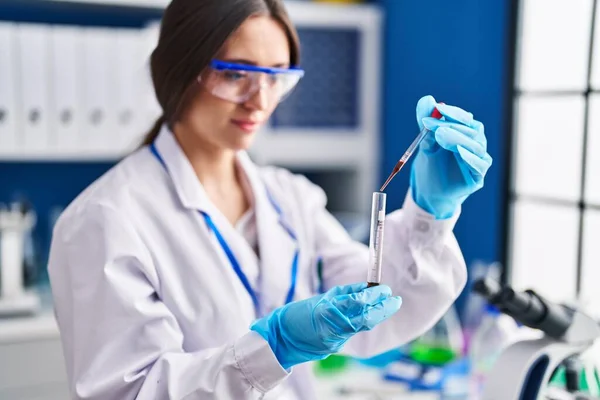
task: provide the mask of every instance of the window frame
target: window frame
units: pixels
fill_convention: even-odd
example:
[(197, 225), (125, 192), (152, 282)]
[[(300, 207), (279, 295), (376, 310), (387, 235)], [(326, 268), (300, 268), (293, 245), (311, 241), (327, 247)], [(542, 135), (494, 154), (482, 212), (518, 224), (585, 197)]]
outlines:
[[(588, 162), (588, 155), (587, 148), (590, 135), (590, 105), (593, 95), (600, 97), (600, 86), (595, 90), (593, 86), (593, 67), (596, 29), (600, 29), (597, 19), (598, 9), (600, 5), (598, 0), (592, 0), (592, 6), (589, 43), (587, 56), (586, 87), (582, 90), (520, 90), (519, 81), (522, 24), (524, 12), (524, 2), (530, 0), (513, 0), (511, 4), (509, 23), (509, 42), (507, 60), (509, 66), (508, 71), (510, 84), (508, 89), (509, 93), (506, 98), (506, 116), (507, 125), (505, 149), (507, 163), (505, 171), (504, 188), (505, 197), (504, 206), (505, 223), (503, 228), (502, 251), (503, 256), (501, 261), (504, 266), (502, 274), (502, 283), (512, 285), (514, 276), (512, 262), (512, 248), (513, 232), (515, 228), (513, 208), (520, 201), (566, 206), (577, 210), (578, 217), (577, 255), (575, 276), (576, 284), (576, 296), (580, 296), (582, 289), (582, 281), (585, 234), (584, 228), (586, 211), (591, 210), (600, 210), (600, 205), (589, 204), (586, 199), (586, 182)], [(548, 96), (581, 95), (584, 99), (584, 110), (583, 135), (581, 153), (581, 183), (577, 201), (569, 201), (541, 196), (519, 194), (516, 187), (517, 167), (517, 136), (519, 100), (524, 96)], [(600, 76), (600, 66), (596, 66), (597, 72)], [(600, 63), (600, 54), (596, 54), (597, 60)]]

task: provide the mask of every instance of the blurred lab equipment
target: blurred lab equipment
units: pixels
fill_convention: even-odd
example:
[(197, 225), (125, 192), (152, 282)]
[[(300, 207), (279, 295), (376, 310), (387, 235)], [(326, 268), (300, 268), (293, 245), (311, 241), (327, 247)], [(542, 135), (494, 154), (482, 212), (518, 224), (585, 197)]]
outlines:
[[(443, 365), (425, 364), (416, 361), (408, 357), (406, 357), (391, 364), (386, 367), (382, 378), (387, 382), (394, 382), (400, 386), (404, 387), (407, 391), (415, 395), (430, 395), (437, 399), (442, 395), (445, 395), (451, 392), (447, 388), (451, 386), (458, 386), (455, 382), (459, 382), (458, 387), (458, 391), (461, 395), (460, 400), (464, 399), (467, 385), (466, 380), (469, 372), (468, 363), (465, 359), (458, 359)], [(456, 380), (458, 376), (461, 380)]]
[[(394, 167), (392, 171), (380, 189), (380, 192), (383, 192), (387, 186), (396, 175), (403, 167), (410, 158), (419, 145), (430, 131), (425, 127), (423, 127), (417, 136), (399, 160)], [(443, 117), (441, 113), (435, 108), (434, 108), (431, 114), (432, 118), (440, 119)], [(443, 102), (438, 104), (444, 104)]]
[(376, 286), (381, 283), (382, 253), (383, 255), (383, 240), (385, 219), (386, 207), (386, 193), (374, 192), (372, 198), (371, 220), (369, 250), (369, 263), (367, 281), (368, 287)]
[(482, 392), (487, 377), (488, 377), (493, 366), (502, 352), (516, 339), (518, 331), (518, 327), (514, 319), (507, 315), (501, 313), (495, 306), (488, 304), (480, 324), (473, 336), (468, 355), (471, 367), (470, 392), (470, 400), (477, 400)]
[(0, 316), (8, 316), (32, 313), (40, 307), (40, 300), (36, 293), (25, 289), (25, 280), (26, 246), (32, 230), (36, 223), (36, 215), (32, 208), (27, 207), (22, 203), (14, 202), (7, 208), (0, 208)]
[[(28, 288), (33, 286), (38, 283), (40, 272), (40, 251), (38, 242), (34, 237), (35, 222), (34, 226), (25, 234), (23, 246), (23, 287)], [(18, 207), (24, 215), (29, 214), (36, 216), (38, 214), (33, 210), (33, 206), (28, 200), (23, 199), (18, 202)]]
[(461, 328), (457, 313), (454, 307), (450, 307), (441, 319), (428, 331), (406, 346), (404, 351), (398, 359), (384, 368), (383, 376), (386, 381), (393, 381), (405, 385), (411, 392), (429, 392), (436, 393), (441, 392), (449, 376), (464, 376), (468, 373), (467, 366), (460, 358), (463, 346), (463, 340)]
[(348, 356), (337, 354), (333, 354), (328, 357), (322, 360), (316, 361), (314, 370), (316, 375), (326, 376), (327, 375), (336, 374), (345, 371), (350, 367), (352, 363), (352, 359)]
[(542, 331), (544, 336), (538, 339), (518, 340), (508, 346), (500, 355), (489, 372), (481, 398), (485, 400), (499, 399), (512, 400), (539, 399), (547, 387), (555, 370), (568, 359), (578, 355), (592, 347), (600, 335), (600, 325), (596, 320), (581, 311), (569, 306), (550, 302), (532, 290), (518, 292), (509, 286), (503, 286), (491, 279), (481, 279), (475, 283), (474, 289), (502, 312), (512, 317), (524, 326)]
[(436, 365), (444, 365), (459, 358), (462, 352), (463, 346), (463, 340), (462, 331), (458, 315), (453, 305), (434, 326), (434, 327), (418, 338), (412, 343), (409, 354), (412, 359), (423, 364)]
[(549, 386), (544, 393), (544, 399), (552, 400), (573, 399), (589, 399), (600, 396), (600, 378), (598, 375), (597, 360), (593, 360), (594, 364), (590, 366), (588, 360), (584, 361), (581, 357), (575, 356), (566, 359), (553, 376)]
[(464, 346), (463, 353), (467, 354), (470, 348), (471, 340), (476, 330), (480, 327), (488, 305), (487, 300), (472, 289), (474, 283), (480, 279), (487, 277), (496, 281), (500, 281), (501, 277), (502, 267), (500, 263), (496, 262), (491, 264), (483, 261), (476, 261), (469, 267), (469, 281), (465, 290), (465, 305), (462, 316), (462, 328), (464, 340)]
[(586, 393), (572, 393), (566, 390), (557, 388), (552, 388), (545, 392), (542, 398), (540, 399), (545, 400), (600, 400), (600, 397), (593, 396)]
[(598, 354), (593, 347), (590, 351), (586, 351), (584, 354), (566, 359), (553, 375), (547, 392), (551, 392), (551, 389), (557, 388), (572, 393), (584, 392), (596, 396), (600, 396), (600, 377), (598, 373)]
[[(492, 158), (487, 152), (487, 143), (482, 123), (474, 119), (472, 114), (457, 107), (436, 103), (432, 96), (425, 96), (419, 100), (417, 107), (417, 120), (421, 129), (426, 128), (432, 132), (431, 136), (426, 134), (413, 161), (410, 179), (410, 185), (415, 202), (422, 208), (439, 219), (447, 219), (454, 215), (462, 204), (470, 195), (483, 187), (485, 175), (492, 164)], [(444, 116), (443, 121), (429, 117), (435, 108)]]

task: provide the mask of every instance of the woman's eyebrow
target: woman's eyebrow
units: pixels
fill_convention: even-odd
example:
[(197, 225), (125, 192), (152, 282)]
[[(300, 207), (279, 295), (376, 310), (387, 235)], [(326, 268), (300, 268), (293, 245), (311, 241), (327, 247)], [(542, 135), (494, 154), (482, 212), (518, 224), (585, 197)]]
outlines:
[[(221, 60), (223, 61), (233, 63), (243, 64), (257, 66), (256, 62), (245, 59), (237, 59), (225, 58)], [(269, 67), (276, 68), (283, 68), (288, 66), (288, 64), (286, 63), (280, 63), (272, 65)]]

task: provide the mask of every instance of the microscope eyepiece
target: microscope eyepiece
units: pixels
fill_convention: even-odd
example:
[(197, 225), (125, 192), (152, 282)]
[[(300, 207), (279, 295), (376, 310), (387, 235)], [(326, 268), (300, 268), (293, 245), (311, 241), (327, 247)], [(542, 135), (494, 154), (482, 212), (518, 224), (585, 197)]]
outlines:
[(496, 298), (501, 294), (502, 288), (500, 284), (496, 281), (490, 278), (484, 278), (478, 280), (474, 282), (473, 286), (473, 290), (481, 295), (487, 299), (490, 303), (495, 305)]
[(509, 286), (502, 286), (497, 282), (488, 278), (484, 278), (475, 282), (473, 289), (487, 299), (489, 303), (499, 308), (502, 312), (512, 317), (521, 324), (535, 329), (539, 329), (543, 331), (551, 337), (560, 338), (566, 332), (572, 321), (572, 312), (564, 306), (550, 302), (546, 300), (532, 290), (527, 290), (519, 293)]

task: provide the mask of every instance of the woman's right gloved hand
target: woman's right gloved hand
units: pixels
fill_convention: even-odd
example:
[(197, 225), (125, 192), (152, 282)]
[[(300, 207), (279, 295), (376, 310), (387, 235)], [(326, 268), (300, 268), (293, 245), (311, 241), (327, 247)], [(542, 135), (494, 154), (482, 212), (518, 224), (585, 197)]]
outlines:
[(401, 305), (401, 297), (391, 296), (391, 289), (384, 285), (368, 288), (365, 283), (334, 287), (326, 293), (303, 300), (290, 303), (275, 310), (270, 314), (254, 322), (250, 329), (256, 331), (267, 341), (281, 365), (287, 369), (304, 362), (325, 359), (328, 355), (338, 352), (349, 339), (358, 332), (369, 330), (388, 318), (398, 311)]

